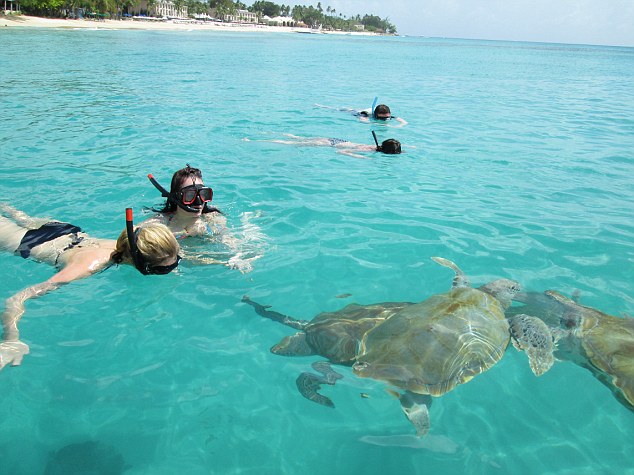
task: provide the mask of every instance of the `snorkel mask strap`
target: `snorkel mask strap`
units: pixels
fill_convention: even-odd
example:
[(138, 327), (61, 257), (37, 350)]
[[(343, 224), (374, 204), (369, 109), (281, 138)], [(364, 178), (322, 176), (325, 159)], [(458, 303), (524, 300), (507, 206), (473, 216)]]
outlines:
[(152, 174), (148, 174), (148, 178), (155, 188), (160, 191), (162, 196), (175, 205), (190, 213), (194, 213), (198, 211), (197, 209), (185, 205), (179, 200), (158, 183), (156, 179), (154, 178)]
[(133, 219), (133, 212), (132, 208), (126, 208), (126, 231), (131, 255), (135, 268), (145, 275), (148, 274), (146, 266), (142, 259), (136, 243), (136, 238), (134, 230)]
[(375, 131), (371, 130), (376, 146), (376, 151), (381, 151), (382, 149), (383, 148), (379, 145), (377, 137)]

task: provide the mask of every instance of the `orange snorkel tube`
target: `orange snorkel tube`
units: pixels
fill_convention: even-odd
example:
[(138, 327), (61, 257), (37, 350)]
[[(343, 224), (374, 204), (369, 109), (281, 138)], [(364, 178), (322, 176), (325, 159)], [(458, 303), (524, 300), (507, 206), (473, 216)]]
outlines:
[(133, 212), (132, 208), (126, 208), (126, 231), (131, 255), (135, 268), (145, 275), (148, 275), (147, 265), (144, 262), (141, 256), (137, 246), (135, 237), (133, 219)]

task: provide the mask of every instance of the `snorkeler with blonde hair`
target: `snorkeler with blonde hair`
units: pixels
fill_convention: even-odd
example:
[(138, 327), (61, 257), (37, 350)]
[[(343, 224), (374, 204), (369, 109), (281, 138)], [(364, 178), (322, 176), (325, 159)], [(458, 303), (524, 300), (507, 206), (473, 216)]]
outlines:
[[(396, 154), (401, 154), (401, 143), (395, 139), (388, 139), (379, 144), (376, 133), (371, 131), (376, 145), (361, 144), (348, 141), (344, 139), (320, 137), (306, 137), (289, 134), (282, 134), (291, 140), (281, 140), (277, 139), (271, 140), (267, 140), (257, 139), (252, 141), (260, 141), (300, 146), (315, 146), (332, 147), (337, 149), (337, 153), (364, 159), (368, 157), (354, 152), (378, 152), (391, 155)], [(251, 141), (253, 140), (245, 137), (244, 141)]]
[(131, 208), (126, 210), (126, 227), (117, 240), (93, 238), (74, 225), (42, 218), (33, 218), (8, 205), (1, 205), (0, 210), (0, 248), (25, 258), (29, 258), (49, 264), (60, 270), (45, 281), (26, 288), (6, 299), (5, 309), (1, 316), (3, 331), (0, 347), (0, 369), (9, 364), (15, 366), (21, 363), (24, 355), (28, 354), (30, 348), (19, 339), (18, 323), (24, 313), (26, 300), (39, 297), (67, 283), (87, 277), (116, 264), (132, 265), (144, 275), (169, 273), (177, 267), (180, 259), (178, 242), (167, 227), (156, 223), (137, 227), (133, 225)]

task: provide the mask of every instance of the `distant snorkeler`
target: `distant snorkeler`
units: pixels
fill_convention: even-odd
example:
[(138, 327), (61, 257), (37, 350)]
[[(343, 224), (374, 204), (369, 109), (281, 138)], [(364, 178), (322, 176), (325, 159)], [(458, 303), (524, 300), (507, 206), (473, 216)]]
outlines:
[[(375, 132), (371, 131), (376, 145), (361, 144), (348, 141), (344, 139), (319, 137), (305, 137), (288, 134), (282, 134), (291, 140), (255, 140), (258, 141), (264, 141), (268, 142), (300, 146), (320, 146), (337, 148), (337, 153), (351, 156), (357, 158), (369, 158), (354, 152), (378, 152), (390, 155), (401, 154), (401, 143), (395, 139), (388, 139), (379, 144)], [(244, 141), (251, 141), (251, 139), (245, 138)]]
[(186, 259), (195, 263), (204, 264), (220, 264), (237, 269), (244, 273), (252, 270), (252, 261), (260, 257), (245, 257), (240, 249), (242, 243), (228, 231), (226, 217), (219, 209), (211, 205), (214, 193), (212, 188), (204, 184), (201, 170), (187, 165), (183, 168), (178, 170), (173, 174), (169, 191), (162, 187), (152, 174), (147, 175), (150, 181), (166, 200), (164, 206), (160, 209), (151, 209), (157, 213), (143, 223), (159, 223), (168, 227), (176, 237), (180, 239), (192, 236), (213, 237), (231, 251), (228, 259), (225, 252), (223, 259), (194, 255), (185, 249), (183, 253)]
[[(361, 122), (379, 121), (383, 122), (387, 125), (393, 127), (402, 127), (407, 124), (407, 121), (399, 117), (393, 116), (390, 109), (386, 104), (381, 104), (365, 109), (337, 108), (316, 104), (317, 107), (337, 110), (350, 113), (354, 116), (359, 118)], [(393, 125), (394, 121), (398, 124)]]
[(0, 343), (0, 369), (9, 364), (15, 366), (20, 364), (24, 355), (28, 354), (30, 348), (19, 339), (18, 323), (25, 311), (25, 302), (54, 290), (64, 284), (90, 276), (116, 264), (132, 265), (144, 275), (159, 275), (168, 274), (177, 267), (180, 259), (178, 242), (166, 226), (157, 223), (134, 227), (131, 208), (126, 209), (126, 227), (117, 240), (92, 238), (75, 225), (41, 218), (33, 218), (6, 204), (0, 207), (0, 248), (25, 258), (29, 258), (58, 267), (58, 272), (44, 282), (26, 288), (5, 300), (5, 309), (1, 316), (3, 333)]

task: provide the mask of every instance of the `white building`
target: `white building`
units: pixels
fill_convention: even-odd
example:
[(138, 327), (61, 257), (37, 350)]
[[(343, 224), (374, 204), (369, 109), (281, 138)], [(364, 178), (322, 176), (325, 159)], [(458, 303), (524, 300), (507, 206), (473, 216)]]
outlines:
[(179, 9), (177, 9), (174, 3), (170, 0), (156, 0), (156, 2), (148, 8), (148, 4), (147, 0), (141, 0), (137, 5), (129, 8), (129, 13), (135, 15), (144, 14), (148, 16), (160, 18), (166, 17), (171, 18), (188, 18), (188, 11), (187, 6), (183, 6)]
[(246, 23), (250, 23), (257, 24), (258, 22), (258, 17), (256, 13), (250, 12), (246, 10), (237, 10), (234, 15), (228, 14), (224, 15), (222, 19), (226, 22)]
[(267, 18), (266, 24), (270, 26), (281, 26), (292, 27), (296, 25), (296, 21), (292, 17), (278, 16), (273, 18), (265, 17), (262, 19)]

